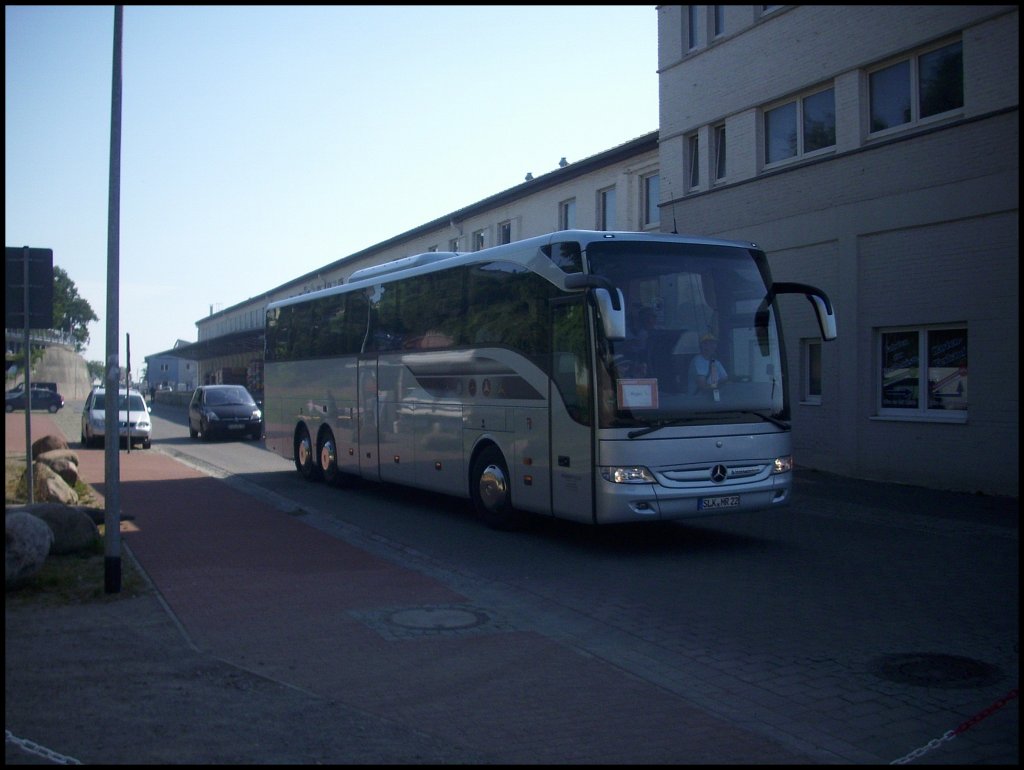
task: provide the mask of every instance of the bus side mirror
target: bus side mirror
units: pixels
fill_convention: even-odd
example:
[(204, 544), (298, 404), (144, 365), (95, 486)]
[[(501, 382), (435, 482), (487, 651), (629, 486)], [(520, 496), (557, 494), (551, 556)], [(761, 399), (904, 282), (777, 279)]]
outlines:
[(773, 283), (767, 295), (762, 301), (755, 314), (755, 332), (762, 354), (766, 355), (768, 348), (768, 334), (769, 306), (778, 294), (789, 293), (804, 294), (814, 309), (821, 336), (824, 341), (831, 341), (837, 338), (837, 329), (834, 309), (829, 298), (825, 292), (807, 284), (788, 282)]
[(607, 339), (614, 341), (619, 341), (626, 338), (625, 303), (621, 290), (605, 277), (581, 273), (574, 273), (565, 276), (565, 288), (569, 290), (582, 290), (591, 289), (600, 314), (604, 333)]
[(769, 295), (769, 303), (776, 294), (787, 293), (804, 294), (814, 309), (822, 339), (826, 341), (834, 340), (837, 336), (837, 329), (834, 309), (828, 295), (820, 289), (803, 283), (783, 282), (773, 283)]
[(823, 341), (831, 341), (837, 338), (837, 327), (834, 309), (828, 295), (820, 289), (806, 284), (789, 282), (775, 282), (771, 287), (755, 314), (755, 326), (760, 340), (761, 332), (767, 333), (768, 315), (768, 308), (778, 294), (788, 293), (801, 294), (805, 295), (813, 307)]
[(594, 298), (597, 305), (603, 328), (604, 336), (610, 341), (620, 341), (626, 339), (626, 317), (624, 309), (625, 303), (621, 291), (617, 288), (611, 289), (615, 294), (614, 298), (608, 289), (598, 288), (593, 291)]

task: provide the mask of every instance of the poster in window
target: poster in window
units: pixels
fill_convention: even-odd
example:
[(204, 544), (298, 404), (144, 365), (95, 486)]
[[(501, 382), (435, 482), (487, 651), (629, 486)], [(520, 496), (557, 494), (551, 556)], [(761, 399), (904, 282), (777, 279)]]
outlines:
[(882, 408), (896, 408), (917, 409), (919, 401), (919, 351), (918, 332), (914, 331), (883, 333), (882, 338), (882, 381), (881, 404)]
[(928, 337), (928, 383), (929, 395), (928, 408), (946, 410), (967, 410), (967, 383), (968, 365), (966, 329), (930, 330)]

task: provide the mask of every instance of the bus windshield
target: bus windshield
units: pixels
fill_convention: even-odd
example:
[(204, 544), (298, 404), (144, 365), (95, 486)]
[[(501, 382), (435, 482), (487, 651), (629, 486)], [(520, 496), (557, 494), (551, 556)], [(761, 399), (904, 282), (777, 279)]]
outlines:
[(590, 272), (606, 277), (623, 292), (627, 311), (627, 335), (623, 341), (598, 340), (598, 380), (601, 427), (655, 427), (672, 424), (685, 424), (776, 421), (788, 419), (788, 406), (783, 385), (783, 366), (774, 308), (763, 306), (769, 281), (766, 259), (759, 250), (725, 245), (682, 243), (603, 242), (591, 244), (586, 254)]

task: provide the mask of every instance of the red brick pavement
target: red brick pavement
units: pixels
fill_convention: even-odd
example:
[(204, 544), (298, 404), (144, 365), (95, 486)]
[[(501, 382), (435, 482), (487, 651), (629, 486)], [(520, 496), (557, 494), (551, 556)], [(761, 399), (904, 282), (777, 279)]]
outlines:
[[(120, 454), (122, 513), (135, 518), (123, 541), (154, 583), (183, 628), (201, 650), (246, 669), (406, 725), (493, 758), (495, 763), (805, 763), (809, 760), (744, 729), (696, 709), (669, 692), (534, 632), (511, 630), (475, 634), (389, 639), (359, 619), (359, 612), (465, 603), (467, 599), (434, 579), (368, 553), (153, 449)], [(104, 451), (78, 448), (82, 477), (102, 490)], [(7, 415), (6, 446), (24, 451), (24, 414)], [(33, 414), (33, 438), (59, 429), (48, 416)]]

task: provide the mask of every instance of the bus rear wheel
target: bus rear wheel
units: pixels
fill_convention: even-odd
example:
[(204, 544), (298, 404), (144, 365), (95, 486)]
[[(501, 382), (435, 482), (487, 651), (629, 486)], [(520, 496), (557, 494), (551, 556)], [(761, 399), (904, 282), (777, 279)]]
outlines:
[(513, 508), (511, 501), (511, 482), (507, 466), (501, 451), (494, 446), (489, 446), (478, 455), (472, 468), (470, 493), (474, 509), (483, 521), (491, 528), (502, 530), (513, 530), (522, 528), (527, 521), (524, 513)]
[(325, 482), (335, 486), (341, 486), (344, 480), (343, 475), (338, 466), (337, 446), (333, 433), (328, 427), (321, 431), (318, 446), (319, 470)]
[(308, 430), (305, 426), (300, 426), (296, 434), (294, 446), (294, 461), (296, 468), (305, 479), (310, 481), (319, 480), (321, 476), (320, 470), (316, 462), (312, 444)]

